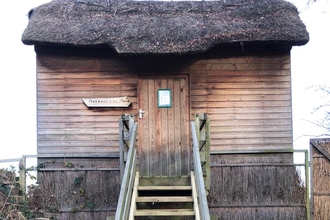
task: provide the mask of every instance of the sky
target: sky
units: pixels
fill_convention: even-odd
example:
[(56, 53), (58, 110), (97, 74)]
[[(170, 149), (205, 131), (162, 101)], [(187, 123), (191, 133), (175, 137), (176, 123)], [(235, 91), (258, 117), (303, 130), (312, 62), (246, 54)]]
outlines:
[(324, 116), (324, 112), (315, 112), (315, 108), (321, 105), (325, 102), (329, 102), (330, 96), (326, 97), (322, 93), (315, 91), (315, 86), (326, 86), (330, 87), (330, 55), (329, 57), (330, 45), (328, 42), (330, 38), (330, 0), (322, 0), (306, 8), (306, 1), (300, 0), (295, 0), (294, 2), (299, 9), (301, 18), (305, 24), (310, 35), (310, 40), (306, 45), (299, 47), (293, 47), (291, 52), (292, 72), (292, 86), (293, 108), (293, 123), (294, 147), (297, 149), (305, 149), (309, 148), (309, 139), (318, 137), (319, 135), (328, 133), (324, 130), (307, 121), (315, 121), (319, 120)]
[[(0, 100), (1, 106), (0, 122), (1, 130), (0, 135), (1, 139), (0, 146), (0, 159), (9, 158), (17, 158), (22, 155), (31, 154), (36, 154), (36, 60), (33, 46), (26, 46), (21, 41), (21, 36), (28, 22), (28, 15), (29, 10), (44, 3), (51, 1), (49, 0), (18, 0), (14, 1), (3, 1), (0, 16), (0, 22), (1, 32), (0, 37), (1, 47), (1, 73)], [(314, 108), (324, 101), (319, 94), (308, 88), (317, 85), (326, 85), (330, 86), (329, 68), (330, 58), (329, 54), (330, 48), (330, 0), (321, 0), (306, 9), (305, 6), (307, 0), (289, 0), (296, 5), (301, 13), (301, 17), (307, 28), (310, 34), (311, 40), (307, 45), (299, 47), (294, 47), (291, 52), (292, 68), (293, 116), (294, 148), (307, 149), (309, 145), (309, 137), (300, 137), (306, 135), (317, 135), (325, 132), (305, 121), (307, 119), (316, 118), (315, 114), (311, 114)]]

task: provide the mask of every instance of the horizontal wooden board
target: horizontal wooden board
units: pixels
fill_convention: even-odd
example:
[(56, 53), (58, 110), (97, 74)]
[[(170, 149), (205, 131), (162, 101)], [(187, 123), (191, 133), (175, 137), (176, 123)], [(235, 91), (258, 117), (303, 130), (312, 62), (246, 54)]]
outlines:
[(238, 120), (226, 119), (228, 120), (217, 119), (213, 119), (211, 118), (210, 120), (211, 126), (228, 126), (232, 125), (237, 126), (247, 125), (254, 126), (262, 126), (266, 125), (271, 126), (271, 125), (275, 126), (282, 125), (290, 125), (293, 123), (289, 120), (285, 119), (281, 120), (277, 119), (267, 119), (269, 120), (261, 119), (254, 119)]
[(270, 83), (277, 82), (290, 82), (291, 79), (290, 76), (241, 76), (237, 77), (225, 76), (220, 76), (222, 75), (213, 77), (207, 77), (207, 83), (233, 83), (237, 82), (242, 83), (251, 82), (249, 83), (268, 82), (272, 82)]
[(253, 89), (215, 89), (214, 87), (212, 88), (206, 88), (207, 94), (214, 95), (222, 95), (220, 96), (227, 95), (290, 95), (290, 88), (276, 89), (271, 88), (269, 89), (265, 88)]
[(191, 89), (191, 95), (192, 97), (199, 96), (204, 96), (206, 100), (206, 96), (207, 92), (206, 89), (197, 87), (193, 88), (195, 89)]
[(119, 129), (115, 127), (113, 128), (94, 128), (88, 127), (82, 128), (78, 127), (80, 128), (75, 128), (55, 129), (39, 129), (37, 133), (39, 135), (67, 135), (65, 134), (80, 135), (90, 134), (99, 135), (107, 135), (111, 134), (114, 135), (118, 135), (119, 133)]
[(72, 153), (118, 153), (118, 146), (112, 145), (106, 145), (108, 146), (102, 145), (87, 145), (87, 144), (82, 146), (80, 145), (75, 145), (65, 144), (61, 145), (55, 144), (49, 144), (45, 143), (41, 145), (38, 145), (38, 148), (37, 153), (40, 154), (64, 154), (69, 152)]
[(261, 132), (259, 133), (266, 132), (285, 132), (289, 134), (292, 127), (291, 128), (291, 124), (287, 124), (289, 125), (260, 125), (256, 126), (246, 125), (235, 126), (237, 125), (217, 126), (213, 126), (210, 128), (211, 132), (211, 134), (220, 135), (224, 135), (227, 133), (246, 132)]
[(225, 63), (221, 64), (217, 63), (207, 63), (205, 64), (196, 64), (189, 67), (188, 70), (219, 70), (223, 71), (234, 70), (290, 70), (291, 66), (291, 64), (287, 63), (282, 63), (284, 64), (278, 63)]
[(211, 91), (209, 95), (207, 95), (207, 101), (212, 102), (218, 102), (231, 101), (229, 102), (236, 101), (260, 101), (258, 102), (267, 101), (284, 101), (291, 100), (291, 95), (289, 94), (275, 94), (277, 95), (269, 94), (249, 94), (247, 95), (243, 94), (237, 95), (239, 94), (226, 94), (218, 95), (220, 94), (215, 94)]
[(278, 120), (283, 119), (291, 119), (292, 117), (291, 113), (281, 113), (283, 112), (277, 113), (268, 114), (262, 113), (238, 113), (232, 112), (234, 113), (225, 113), (217, 115), (209, 115), (210, 118), (218, 118), (215, 120), (265, 120), (265, 121), (274, 119)]
[[(38, 147), (41, 148), (54, 148), (56, 149), (52, 149), (55, 153), (58, 147), (59, 148), (65, 148), (69, 150), (69, 151), (65, 153), (78, 152), (85, 152), (87, 148), (91, 148), (91, 149), (96, 147), (101, 149), (96, 149), (89, 151), (91, 152), (98, 153), (102, 152), (105, 153), (109, 151), (110, 152), (118, 152), (119, 146), (119, 141), (98, 141), (88, 142), (76, 140), (77, 141), (46, 141), (38, 142)], [(110, 151), (110, 148), (117, 148), (113, 151)]]
[[(137, 98), (137, 80), (139, 74), (150, 74), (150, 76), (161, 76), (165, 74), (189, 74), (190, 88), (190, 115), (192, 120), (194, 113), (206, 112), (211, 120), (211, 149), (258, 149), (275, 148), (284, 149), (292, 147), (292, 117), (291, 98), (290, 53), (282, 52), (271, 55), (262, 52), (236, 55), (233, 53), (205, 55), (172, 57), (154, 57), (147, 59), (140, 57), (119, 57), (114, 54), (110, 55), (94, 53), (85, 55), (72, 52), (64, 56), (54, 55), (39, 55), (37, 61), (37, 100), (38, 152), (107, 152), (118, 151), (118, 121), (121, 115), (127, 113), (136, 115), (139, 105)], [(81, 98), (107, 98), (128, 96), (132, 104), (129, 108), (86, 108)]]
[(37, 75), (37, 79), (40, 80), (44, 80), (65, 79), (94, 79), (96, 78), (106, 80), (116, 79), (127, 78), (135, 78), (137, 82), (137, 80), (136, 75), (128, 72), (105, 71), (104, 72), (100, 71), (86, 72), (88, 71), (81, 71), (74, 74), (70, 73), (56, 72), (51, 73), (47, 72), (42, 72), (42, 67), (40, 67), (38, 72)]
[(227, 139), (223, 138), (212, 138), (211, 141), (211, 145), (222, 145), (233, 144), (244, 145), (263, 144), (288, 144), (292, 143), (292, 138), (247, 138), (241, 137), (239, 138), (234, 138), (236, 139), (230, 138)]
[(241, 63), (245, 64), (254, 63), (258, 64), (259, 63), (271, 63), (275, 64), (280, 63), (290, 64), (291, 63), (289, 55), (272, 55), (268, 56), (254, 56), (234, 57), (225, 57), (214, 59), (200, 60), (194, 63), (197, 64), (228, 64)]
[(212, 70), (208, 70), (202, 73), (209, 77), (215, 77), (219, 76), (226, 77), (251, 77), (253, 78), (258, 76), (259, 77), (267, 77), (265, 76), (271, 77), (278, 76), (276, 77), (285, 76), (289, 76), (291, 75), (291, 71), (289, 70), (240, 70), (224, 71)]
[[(81, 115), (88, 116), (102, 116), (106, 113), (113, 116), (119, 116), (116, 118), (119, 118), (122, 114), (127, 113), (123, 107), (122, 111), (118, 111), (118, 108), (117, 110), (112, 108), (87, 108), (83, 109), (70, 110), (62, 109), (39, 109), (38, 112), (38, 116), (83, 116)], [(128, 111), (130, 113), (134, 111)], [(134, 113), (137, 114), (137, 111)]]
[(54, 80), (50, 79), (45, 80), (43, 79), (39, 79), (37, 82), (37, 86), (42, 85), (91, 85), (95, 84), (94, 85), (99, 83), (103, 85), (120, 85), (123, 83), (123, 79), (121, 78), (115, 78), (110, 80), (106, 80), (98, 78), (91, 78), (93, 79), (85, 78), (81, 78), (75, 79), (69, 78), (71, 79), (60, 78), (62, 79), (58, 79)]
[(277, 144), (271, 143), (263, 143), (255, 144), (257, 143), (251, 144), (244, 142), (244, 144), (238, 144), (233, 142), (231, 143), (227, 143), (223, 142), (223, 144), (213, 143), (213, 141), (211, 141), (211, 152), (214, 151), (241, 151), (246, 150), (244, 151), (253, 150), (275, 150), (273, 149), (281, 150), (285, 150), (292, 149), (292, 143), (281, 143)]
[(267, 82), (250, 83), (244, 82), (223, 82), (219, 83), (207, 82), (209, 83), (203, 82), (196, 82), (191, 85), (194, 85), (191, 90), (200, 89), (207, 89), (205, 88), (214, 89), (277, 89), (290, 88), (291, 86), (291, 82), (277, 82), (269, 81)]
[(40, 141), (48, 141), (57, 142), (76, 141), (80, 141), (89, 142), (93, 145), (94, 142), (103, 141), (117, 141), (119, 140), (119, 136), (118, 131), (114, 133), (98, 133), (96, 134), (92, 132), (88, 134), (85, 130), (86, 134), (76, 134), (72, 133), (56, 134), (38, 134), (38, 136), (37, 140)]
[(69, 123), (65, 122), (57, 123), (49, 123), (47, 122), (43, 123), (41, 122), (37, 123), (38, 130), (42, 130), (61, 129), (76, 129), (83, 128), (87, 127), (96, 129), (100, 128), (101, 129), (105, 129), (118, 128), (118, 121), (109, 122), (107, 121), (100, 122), (96, 123), (92, 121), (93, 122), (89, 122), (81, 121), (83, 122), (75, 123)]
[(206, 104), (208, 108), (227, 108), (234, 107), (238, 108), (245, 107), (258, 107), (262, 108), (267, 107), (284, 107), (291, 106), (291, 100), (279, 101), (271, 101), (267, 100), (267, 101), (229, 101), (209, 102), (208, 103), (202, 102), (192, 102), (192, 104), (194, 107), (198, 107), (203, 106)]
[(259, 132), (253, 131), (247, 131), (242, 129), (240, 130), (233, 131), (231, 132), (227, 131), (219, 133), (213, 132), (211, 132), (212, 138), (213, 139), (232, 139), (234, 140), (238, 138), (249, 138), (247, 139), (254, 138), (291, 138), (292, 136), (289, 132), (285, 131), (277, 131), (279, 132), (271, 131), (257, 131)]
[(46, 123), (44, 122), (53, 123), (60, 123), (67, 122), (65, 123), (84, 122), (95, 122), (95, 123), (107, 121), (110, 122), (110, 121), (117, 122), (118, 122), (118, 118), (117, 117), (104, 115), (105, 116), (90, 116), (86, 117), (82, 116), (78, 116), (74, 117), (75, 116), (67, 117), (46, 117), (38, 116), (37, 118), (37, 122)]
[(121, 85), (123, 84), (113, 85), (103, 84), (91, 85), (85, 86), (87, 85), (82, 85), (78, 84), (74, 85), (50, 85), (46, 84), (48, 85), (39, 85), (38, 87), (38, 91), (45, 92), (71, 92), (86, 91), (84, 92), (93, 91), (119, 91), (119, 90), (123, 91), (127, 91), (136, 90), (136, 84), (127, 84)]
[(266, 114), (275, 113), (292, 113), (292, 108), (290, 107), (284, 107), (280, 106), (278, 107), (271, 107), (273, 108), (265, 107), (234, 107), (222, 108), (212, 109), (208, 111), (208, 114), (209, 116), (214, 115), (214, 117), (217, 117), (217, 114), (224, 114), (228, 113), (243, 114), (248, 113), (246, 114), (253, 113), (262, 113)]
[(39, 102), (39, 100), (37, 100), (37, 110), (41, 109), (48, 110), (50, 109), (55, 110), (75, 110), (88, 109), (92, 109), (96, 111), (103, 111), (104, 113), (109, 110), (110, 111), (112, 111), (117, 110), (119, 115), (120, 114), (129, 112), (133, 109), (136, 109), (136, 103), (132, 103), (128, 108), (99, 108), (99, 110), (95, 110), (95, 108), (88, 108), (85, 104), (81, 102), (73, 104), (63, 103), (54, 103), (50, 104)]
[[(136, 101), (137, 90), (125, 91), (120, 90), (118, 91), (80, 91), (74, 92), (62, 91), (64, 92), (54, 91), (51, 92), (47, 91), (43, 92), (43, 91), (38, 93), (38, 102), (42, 103), (44, 101), (43, 98), (52, 98), (53, 102), (56, 103), (66, 101), (64, 102), (71, 103), (69, 102), (74, 103), (81, 101), (81, 99), (86, 98), (116, 98), (125, 96), (130, 97), (134, 97), (133, 99)], [(50, 103), (48, 99), (46, 103)], [(71, 99), (73, 98), (79, 98), (77, 99)]]

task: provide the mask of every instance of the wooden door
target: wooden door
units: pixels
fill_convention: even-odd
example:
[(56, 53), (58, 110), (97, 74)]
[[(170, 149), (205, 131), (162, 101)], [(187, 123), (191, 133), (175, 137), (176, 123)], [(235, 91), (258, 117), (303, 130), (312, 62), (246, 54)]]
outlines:
[[(190, 130), (189, 127), (189, 94), (188, 77), (180, 75), (171, 77), (139, 77), (138, 84), (138, 100), (139, 108), (144, 112), (139, 120), (139, 142), (138, 146), (139, 166), (141, 176), (175, 176), (188, 175), (190, 170), (191, 164)], [(171, 95), (171, 106), (162, 107), (158, 101), (159, 93), (160, 90), (170, 91)]]

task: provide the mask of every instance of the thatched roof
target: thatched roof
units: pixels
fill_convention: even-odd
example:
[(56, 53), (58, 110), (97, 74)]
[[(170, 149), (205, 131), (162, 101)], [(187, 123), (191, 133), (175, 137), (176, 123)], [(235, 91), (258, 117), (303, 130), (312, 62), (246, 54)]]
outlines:
[(293, 45), (303, 45), (308, 42), (309, 36), (305, 26), (300, 19), (297, 10), (294, 5), (283, 0), (231, 0), (209, 1), (172, 1), (168, 2), (160, 1), (122, 1), (100, 0), (53, 0), (52, 2), (42, 5), (30, 11), (28, 25), (22, 36), (23, 43), (29, 45), (63, 45), (83, 47), (88, 46), (109, 46), (121, 54), (179, 54), (199, 52), (203, 52), (215, 46), (231, 44), (247, 44), (252, 43)]

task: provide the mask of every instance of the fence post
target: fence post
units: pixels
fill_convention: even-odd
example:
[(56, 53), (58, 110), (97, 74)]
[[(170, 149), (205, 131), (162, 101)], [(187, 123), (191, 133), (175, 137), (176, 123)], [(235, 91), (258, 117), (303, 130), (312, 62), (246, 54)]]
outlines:
[(308, 150), (306, 150), (305, 153), (305, 173), (306, 191), (306, 204), (307, 220), (310, 220), (311, 218), (311, 212), (310, 195), (310, 178), (309, 163)]
[(20, 188), (22, 192), (22, 198), (24, 202), (26, 199), (26, 157), (24, 156), (23, 155), (19, 163), (19, 180)]

